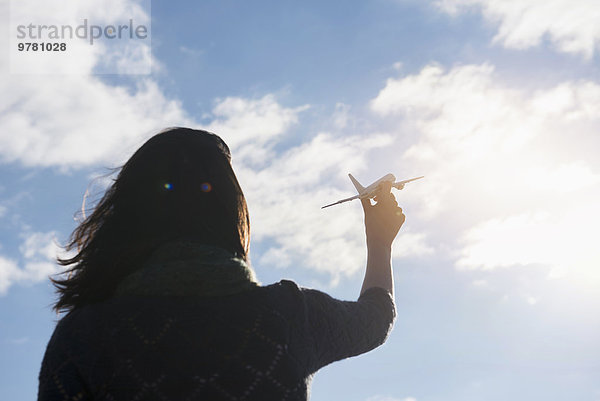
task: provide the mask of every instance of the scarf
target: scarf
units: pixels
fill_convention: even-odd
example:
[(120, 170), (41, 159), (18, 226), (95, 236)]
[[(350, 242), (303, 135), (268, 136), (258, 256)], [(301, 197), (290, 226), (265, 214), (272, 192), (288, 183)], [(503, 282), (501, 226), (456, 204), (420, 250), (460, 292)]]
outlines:
[(116, 290), (115, 295), (158, 296), (199, 297), (207, 297), (229, 295), (249, 290), (260, 285), (255, 277), (254, 271), (244, 260), (221, 248), (191, 240), (177, 240), (159, 246), (146, 261), (140, 269), (125, 277)]

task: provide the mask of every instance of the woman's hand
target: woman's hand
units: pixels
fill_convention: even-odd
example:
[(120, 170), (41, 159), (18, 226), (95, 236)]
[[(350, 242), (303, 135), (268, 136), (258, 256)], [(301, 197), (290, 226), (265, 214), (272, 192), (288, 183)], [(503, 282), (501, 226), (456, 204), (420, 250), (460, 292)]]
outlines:
[(390, 247), (400, 228), (403, 224), (405, 220), (405, 216), (402, 212), (402, 210), (398, 205), (394, 196), (391, 192), (391, 182), (385, 182), (380, 185), (379, 190), (375, 198), (376, 204), (372, 206), (369, 198), (361, 199), (361, 201), (365, 215), (365, 223), (367, 242), (367, 247), (378, 246)]

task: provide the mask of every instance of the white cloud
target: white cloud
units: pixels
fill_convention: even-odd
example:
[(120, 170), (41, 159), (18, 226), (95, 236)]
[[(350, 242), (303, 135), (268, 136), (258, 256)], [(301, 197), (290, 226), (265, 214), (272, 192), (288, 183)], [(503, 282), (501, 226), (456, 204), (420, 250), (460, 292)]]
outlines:
[(437, 7), (446, 12), (453, 15), (473, 9), (480, 9), (484, 17), (499, 28), (493, 42), (500, 43), (507, 48), (524, 49), (539, 45), (544, 39), (548, 39), (560, 52), (579, 54), (586, 58), (591, 59), (600, 40), (600, 9), (596, 0), (548, 0), (544, 1), (534, 0), (439, 0), (435, 2)]
[(19, 269), (15, 261), (0, 256), (0, 295), (4, 295), (16, 279), (19, 274)]
[(333, 114), (333, 124), (335, 128), (340, 129), (344, 129), (349, 123), (351, 119), (350, 112), (351, 106), (340, 102), (335, 104), (335, 110)]
[(6, 340), (8, 343), (16, 345), (22, 345), (26, 344), (30, 342), (30, 338), (28, 337), (22, 337), (18, 338), (15, 338)]
[(510, 87), (497, 76), (492, 66), (484, 64), (457, 67), (447, 71), (436, 65), (425, 66), (418, 74), (389, 79), (371, 105), (374, 112), (391, 120), (391, 124), (398, 127), (398, 137), (409, 131), (416, 131), (416, 139), (403, 155), (404, 160), (427, 177), (420, 184), (410, 188), (406, 195), (421, 199), (421, 218), (435, 224), (435, 230), (429, 229), (425, 234), (439, 242), (440, 248), (459, 251), (449, 251), (449, 257), (456, 257), (456, 266), (461, 269), (482, 269), (533, 264), (551, 266), (556, 274), (566, 268), (574, 275), (584, 277), (598, 277), (600, 258), (592, 239), (600, 237), (600, 210), (596, 207), (600, 196), (600, 162), (594, 150), (600, 147), (600, 138), (597, 134), (600, 123), (600, 85), (589, 81), (563, 82), (553, 87), (535, 90)]
[(511, 216), (503, 219), (493, 219), (482, 223), (467, 231), (462, 239), (465, 244), (455, 265), (460, 269), (482, 269), (487, 270), (518, 265), (546, 265), (552, 267), (551, 278), (567, 276), (571, 279), (592, 284), (600, 284), (600, 253), (596, 240), (599, 234), (600, 214), (597, 209), (597, 197), (595, 201), (578, 201), (559, 210)]
[(467, 244), (462, 250), (461, 256), (456, 264), (459, 269), (481, 269), (488, 270), (500, 267), (509, 267), (518, 264), (548, 264), (556, 262), (554, 252), (545, 251), (555, 245), (563, 239), (556, 231), (557, 228), (550, 219), (549, 215), (541, 214), (533, 215), (525, 214), (502, 219), (495, 219), (487, 221), (467, 231), (464, 240)]
[(422, 232), (418, 233), (411, 232), (409, 227), (405, 225), (402, 228), (393, 245), (393, 249), (392, 256), (395, 258), (400, 258), (410, 256), (420, 256), (432, 254), (434, 250), (431, 245), (427, 243), (426, 235)]
[[(62, 74), (49, 76), (40, 74), (12, 75), (8, 73), (9, 60), (6, 53), (0, 57), (0, 90), (6, 94), (0, 101), (0, 161), (4, 163), (19, 163), (27, 167), (38, 166), (46, 167), (55, 166), (65, 169), (69, 169), (98, 164), (111, 165), (121, 163), (145, 138), (166, 126), (177, 125), (193, 125), (179, 102), (166, 98), (154, 80), (143, 76), (132, 76), (133, 90), (123, 86), (111, 86), (101, 81), (98, 76), (92, 74), (95, 68), (108, 61), (130, 68), (151, 58), (149, 47), (133, 52), (128, 49), (84, 45), (87, 53), (81, 58), (69, 58), (71, 66), (77, 70), (78, 74), (69, 74), (67, 70)], [(109, 0), (97, 8), (97, 2), (75, 2), (69, 6), (55, 7), (54, 2), (26, 1), (13, 2), (12, 19), (20, 15), (33, 21), (59, 21), (71, 24), (81, 23), (80, 16), (84, 16), (95, 23), (107, 23), (126, 18), (133, 18), (141, 23), (148, 23), (150, 16), (134, 1)], [(36, 65), (52, 64), (52, 60), (38, 59)], [(7, 47), (7, 38), (2, 35), (0, 46)], [(0, 7), (7, 11), (8, 1), (2, 1)], [(156, 65), (156, 60), (150, 60)]]
[(195, 48), (191, 48), (186, 46), (181, 45), (180, 47), (179, 45), (179, 51), (183, 54), (190, 57), (195, 58), (197, 58), (203, 55), (204, 51), (200, 49)]
[(141, 80), (133, 94), (124, 88), (105, 85), (93, 77), (77, 76), (68, 76), (50, 81), (34, 76), (26, 80), (11, 80), (4, 76), (0, 81), (0, 86), (4, 92), (13, 94), (0, 108), (4, 116), (0, 120), (0, 156), (3, 162), (19, 162), (26, 166), (57, 166), (65, 168), (75, 168), (97, 164), (111, 165), (121, 162), (146, 138), (166, 126), (190, 123), (178, 102), (166, 99), (155, 82), (148, 80)]
[(58, 245), (55, 232), (49, 232), (45, 233), (37, 232), (23, 234), (24, 239), (22, 244), (19, 248), (22, 262), (20, 263), (12, 259), (0, 256), (0, 295), (5, 295), (11, 286), (18, 283), (22, 284), (35, 283), (47, 280), (49, 276), (58, 272), (59, 268), (55, 261), (57, 256), (66, 256), (63, 250)]
[(206, 128), (210, 131), (215, 132), (223, 138), (231, 149), (234, 158), (250, 164), (263, 165), (272, 155), (271, 149), (278, 139), (285, 134), (289, 127), (298, 122), (298, 114), (302, 111), (308, 109), (307, 105), (291, 108), (287, 108), (280, 105), (273, 94), (268, 94), (259, 99), (247, 99), (239, 97), (229, 97), (217, 100), (210, 116), (212, 120)]

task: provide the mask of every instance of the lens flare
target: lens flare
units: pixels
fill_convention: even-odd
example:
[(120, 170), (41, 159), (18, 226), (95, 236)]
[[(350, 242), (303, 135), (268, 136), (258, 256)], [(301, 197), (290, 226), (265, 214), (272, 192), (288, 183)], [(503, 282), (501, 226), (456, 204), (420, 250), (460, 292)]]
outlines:
[(173, 187), (171, 183), (165, 183), (164, 186), (165, 189), (169, 191), (173, 189)]
[(201, 190), (204, 192), (210, 192), (212, 189), (212, 187), (210, 183), (206, 182), (201, 184)]

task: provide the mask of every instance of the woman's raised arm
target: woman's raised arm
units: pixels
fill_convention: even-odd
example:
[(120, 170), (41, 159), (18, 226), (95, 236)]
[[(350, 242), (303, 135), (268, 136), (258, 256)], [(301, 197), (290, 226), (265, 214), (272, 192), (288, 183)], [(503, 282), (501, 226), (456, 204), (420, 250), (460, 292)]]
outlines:
[(405, 217), (391, 192), (391, 182), (382, 183), (379, 193), (375, 198), (376, 204), (372, 205), (369, 199), (361, 199), (365, 216), (365, 223), (367, 247), (367, 264), (361, 294), (371, 287), (380, 287), (388, 291), (393, 295), (394, 288), (391, 261), (391, 255), (392, 243), (404, 221)]

